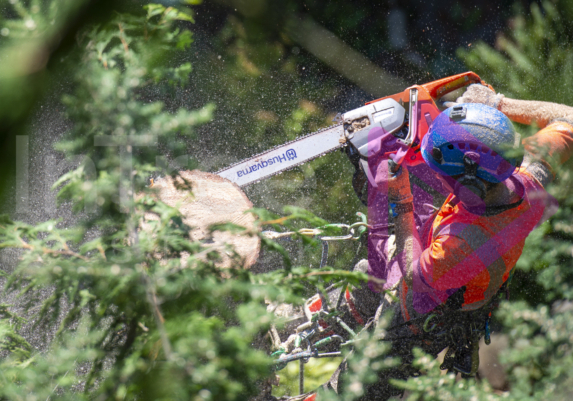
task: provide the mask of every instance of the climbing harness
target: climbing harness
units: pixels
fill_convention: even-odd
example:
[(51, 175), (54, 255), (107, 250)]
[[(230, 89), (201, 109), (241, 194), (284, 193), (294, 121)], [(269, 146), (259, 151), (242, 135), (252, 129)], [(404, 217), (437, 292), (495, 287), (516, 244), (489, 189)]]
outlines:
[[(380, 340), (399, 344), (404, 351), (417, 346), (430, 350), (436, 354), (448, 348), (440, 368), (449, 372), (459, 373), (465, 378), (475, 377), (479, 366), (479, 340), (483, 336), (486, 344), (491, 343), (491, 318), (493, 310), (499, 305), (500, 294), (507, 293), (512, 274), (491, 300), (479, 309), (471, 311), (462, 310), (464, 288), (450, 297), (446, 303), (439, 306), (430, 313), (396, 324), (386, 329), (387, 336)], [(352, 346), (356, 338), (362, 331), (370, 328), (375, 319), (362, 316), (357, 309), (352, 295), (347, 288), (341, 289), (334, 286), (325, 289), (326, 294), (318, 293), (306, 301), (303, 307), (304, 321), (299, 323), (287, 340), (282, 342), (275, 327), (271, 327), (272, 352), (271, 356), (274, 360), (274, 370), (279, 371), (292, 362), (299, 361), (299, 385), (300, 395), (304, 394), (305, 365), (312, 358), (325, 358), (340, 357), (344, 348)], [(341, 224), (332, 224), (314, 229), (305, 229), (284, 233), (264, 232), (270, 238), (281, 238), (298, 234), (317, 237), (323, 244), (320, 268), (325, 267), (328, 256), (328, 245), (330, 241), (358, 241), (367, 230), (374, 236), (377, 232), (386, 233), (392, 225), (371, 226), (366, 223), (366, 216), (358, 214), (362, 221), (351, 225)], [(402, 371), (409, 376), (419, 374), (411, 365), (405, 364)], [(340, 230), (340, 235), (320, 236), (332, 229)], [(400, 332), (407, 335), (392, 335), (406, 328)]]
[(491, 319), (492, 313), (499, 305), (500, 300), (503, 294), (508, 294), (508, 287), (511, 276), (491, 299), (487, 303), (478, 309), (471, 311), (461, 310), (461, 302), (455, 302), (456, 297), (460, 301), (463, 297), (464, 287), (459, 290), (459, 294), (450, 298), (454, 302), (446, 302), (430, 313), (395, 325), (387, 329), (388, 334), (405, 326), (413, 327), (411, 336), (396, 337), (391, 335), (382, 341), (408, 341), (422, 343), (437, 353), (448, 347), (447, 351), (440, 369), (455, 373), (460, 373), (463, 378), (475, 377), (479, 367), (479, 341), (483, 335), (486, 345), (491, 344)]

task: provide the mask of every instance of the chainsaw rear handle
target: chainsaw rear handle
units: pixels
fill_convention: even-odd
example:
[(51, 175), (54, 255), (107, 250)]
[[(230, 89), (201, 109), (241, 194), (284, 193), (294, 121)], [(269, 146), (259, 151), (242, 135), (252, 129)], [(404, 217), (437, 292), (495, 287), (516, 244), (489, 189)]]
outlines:
[(438, 80), (422, 85), (421, 85), (430, 95), (434, 99), (438, 99), (450, 92), (475, 83), (478, 83), (488, 87), (492, 90), (495, 89), (486, 83), (476, 74), (470, 71)]
[(367, 104), (375, 103), (385, 99), (391, 98), (399, 102), (401, 101), (405, 103), (409, 102), (410, 98), (410, 90), (414, 88), (419, 90), (418, 100), (429, 100), (435, 103), (436, 100), (451, 92), (469, 85), (471, 84), (478, 83), (488, 87), (492, 90), (494, 90), (492, 86), (484, 82), (476, 73), (469, 71), (430, 82), (425, 84), (412, 86), (404, 90), (403, 92), (374, 100), (366, 103)]

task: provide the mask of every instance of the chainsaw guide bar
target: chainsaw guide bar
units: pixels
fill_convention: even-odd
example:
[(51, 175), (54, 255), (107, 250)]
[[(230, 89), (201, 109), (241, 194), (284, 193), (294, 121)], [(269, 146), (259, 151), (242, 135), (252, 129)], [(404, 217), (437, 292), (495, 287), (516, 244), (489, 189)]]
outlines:
[(216, 174), (233, 182), (242, 187), (258, 182), (266, 178), (276, 175), (324, 155), (344, 146), (346, 140), (343, 125), (340, 123), (314, 132), (291, 141), (234, 164), (217, 172)]

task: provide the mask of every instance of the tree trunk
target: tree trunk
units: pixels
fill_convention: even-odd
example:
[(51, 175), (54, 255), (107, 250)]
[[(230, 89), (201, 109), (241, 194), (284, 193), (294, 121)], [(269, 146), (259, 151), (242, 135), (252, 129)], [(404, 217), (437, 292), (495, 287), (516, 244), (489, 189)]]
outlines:
[[(260, 247), (260, 240), (258, 236), (238, 235), (225, 232), (214, 232), (211, 238), (208, 227), (216, 223), (231, 222), (244, 227), (252, 231), (256, 229), (254, 215), (244, 212), (254, 206), (245, 194), (235, 183), (214, 174), (194, 170), (181, 172), (175, 180), (169, 176), (156, 180), (152, 186), (159, 200), (173, 207), (178, 207), (184, 218), (184, 223), (191, 227), (190, 235), (192, 240), (205, 242), (206, 246), (211, 246), (221, 251), (222, 261), (216, 264), (221, 267), (231, 267), (230, 253), (223, 248), (225, 244), (231, 245), (242, 258), (242, 266), (247, 269), (254, 264), (258, 258)], [(187, 182), (191, 185), (190, 191)]]

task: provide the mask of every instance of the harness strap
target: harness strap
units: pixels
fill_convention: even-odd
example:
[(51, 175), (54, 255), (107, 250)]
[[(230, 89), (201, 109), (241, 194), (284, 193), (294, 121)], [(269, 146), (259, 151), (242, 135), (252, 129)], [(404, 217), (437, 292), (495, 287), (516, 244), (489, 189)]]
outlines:
[[(480, 212), (481, 215), (486, 216), (493, 216), (514, 208), (518, 207), (523, 202), (523, 198), (518, 201), (513, 203), (504, 205), (486, 206), (485, 211), (486, 212)], [(472, 210), (472, 209), (466, 206), (464, 206), (471, 214)]]
[(491, 299), (484, 305), (478, 309), (471, 311), (461, 311), (463, 296), (463, 288), (451, 296), (446, 303), (441, 305), (433, 311), (421, 316), (392, 326), (386, 331), (391, 332), (406, 326), (412, 326), (416, 328), (410, 336), (391, 337), (382, 340), (425, 344), (433, 348), (436, 353), (448, 346), (448, 351), (440, 368), (444, 370), (459, 372), (466, 378), (475, 376), (479, 367), (479, 341), (483, 334), (487, 345), (490, 343), (490, 323), (492, 311), (499, 305), (501, 295), (507, 291), (510, 280), (508, 279)]

